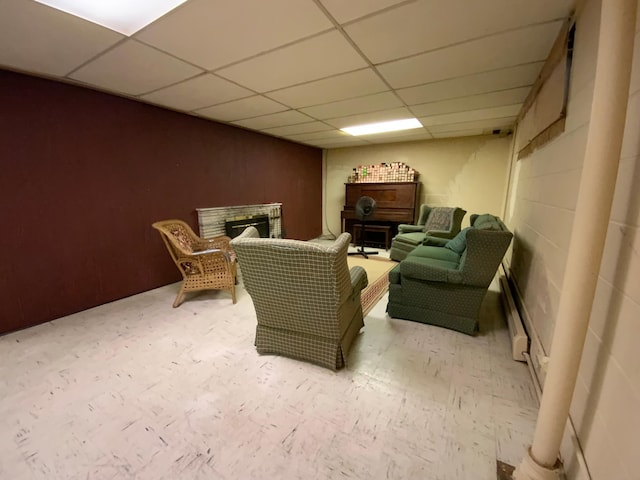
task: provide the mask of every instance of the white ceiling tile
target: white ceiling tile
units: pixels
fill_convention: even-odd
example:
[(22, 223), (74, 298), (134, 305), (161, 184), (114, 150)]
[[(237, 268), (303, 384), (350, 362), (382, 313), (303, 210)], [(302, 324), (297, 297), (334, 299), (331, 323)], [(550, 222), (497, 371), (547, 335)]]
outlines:
[(350, 21), (403, 2), (403, 0), (320, 0), (334, 18), (340, 23), (344, 23)]
[(290, 110), (282, 112), (238, 121), (236, 121), (231, 123), (248, 128), (261, 130), (274, 127), (290, 125), (309, 122), (311, 118), (301, 113), (294, 110)]
[(433, 138), (449, 138), (471, 136), (476, 136), (484, 134), (484, 128), (473, 128), (471, 129), (457, 130), (453, 131), (441, 132), (432, 132)]
[(367, 18), (345, 27), (347, 34), (352, 38), (367, 57), (375, 64), (413, 55), (516, 28), (568, 17), (571, 10), (571, 0), (489, 0), (477, 1), (461, 0), (435, 1), (423, 0), (405, 4), (399, 7)]
[(263, 96), (257, 95), (198, 110), (197, 114), (210, 118), (223, 121), (235, 121), (259, 116), (283, 111), (289, 108)]
[(187, 4), (157, 21), (136, 35), (136, 38), (210, 70), (259, 54), (333, 27), (330, 21), (312, 0), (272, 0), (266, 1), (236, 0), (232, 2), (224, 0), (190, 0)]
[(353, 136), (339, 130), (333, 129), (326, 131), (318, 132), (301, 134), (293, 135), (286, 135), (286, 137), (297, 141), (318, 140), (326, 139), (347, 138), (352, 138)]
[(111, 90), (132, 95), (139, 95), (180, 81), (202, 73), (202, 70), (133, 40), (128, 40), (87, 64), (72, 74), (71, 78)]
[(397, 90), (398, 95), (409, 105), (425, 103), (506, 89), (533, 85), (545, 62), (533, 63), (479, 73)]
[(342, 128), (357, 125), (388, 121), (409, 118), (413, 118), (413, 116), (409, 110), (405, 108), (394, 109), (374, 112), (324, 120), (329, 124), (334, 126), (337, 128)]
[(204, 74), (200, 76), (142, 96), (141, 98), (150, 102), (182, 110), (188, 111), (236, 99), (253, 95), (253, 92), (230, 82), (210, 74)]
[(491, 129), (512, 128), (517, 117), (513, 116), (512, 117), (498, 118), (471, 121), (456, 123), (429, 126), (428, 130), (434, 135), (438, 133), (452, 132), (470, 129)]
[(377, 68), (383, 76), (394, 88), (401, 88), (502, 68), (545, 60), (560, 28), (562, 22), (554, 22), (491, 36), (382, 65)]
[(344, 99), (356, 96), (360, 96), (387, 90), (388, 88), (379, 76), (371, 69), (367, 68), (353, 72), (346, 73), (296, 86), (269, 92), (267, 96), (295, 108), (306, 107)]
[(390, 132), (383, 134), (370, 135), (365, 137), (369, 142), (378, 144), (383, 143), (403, 142), (414, 141), (429, 140), (434, 137), (425, 129), (417, 129), (415, 130), (394, 132)]
[(390, 109), (403, 106), (403, 104), (393, 92), (383, 92), (378, 94), (363, 96), (335, 102), (299, 109), (303, 112), (315, 118), (322, 119), (341, 117), (350, 115)]
[(322, 148), (341, 148), (357, 146), (370, 145), (370, 142), (360, 139), (356, 137), (350, 138), (339, 138), (325, 139), (315, 140), (299, 141), (303, 143), (316, 146)]
[(16, 69), (45, 74), (63, 76), (104, 50), (119, 42), (124, 36), (113, 31), (44, 5), (35, 2), (22, 0), (3, 0), (0, 4), (0, 65)]
[(487, 108), (469, 111), (432, 116), (420, 117), (419, 119), (423, 125), (428, 127), (436, 125), (442, 125), (481, 120), (498, 118), (511, 117), (517, 116), (521, 108), (521, 104), (512, 105), (492, 108)]
[(313, 122), (303, 123), (281, 127), (265, 129), (261, 130), (262, 132), (274, 135), (283, 136), (287, 136), (301, 134), (305, 134), (309, 132), (319, 132), (332, 130), (334, 128), (322, 122), (315, 121)]
[(365, 62), (339, 32), (332, 31), (251, 59), (217, 71), (219, 75), (259, 92), (266, 92), (362, 68), (366, 66)]
[(530, 91), (530, 87), (519, 88), (469, 96), (465, 97), (411, 106), (410, 109), (416, 117), (428, 116), (467, 111), (493, 107), (506, 106), (516, 104), (522, 104)]

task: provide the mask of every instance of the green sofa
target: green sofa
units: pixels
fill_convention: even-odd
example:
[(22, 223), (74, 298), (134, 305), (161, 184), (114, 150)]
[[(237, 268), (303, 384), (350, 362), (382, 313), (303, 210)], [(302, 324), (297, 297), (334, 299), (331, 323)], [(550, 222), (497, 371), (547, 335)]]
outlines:
[(425, 204), (421, 204), (420, 210), (417, 224), (400, 224), (398, 227), (398, 233), (392, 240), (390, 252), (390, 259), (397, 261), (404, 260), (409, 253), (432, 237), (450, 239), (456, 236), (460, 232), (462, 221), (467, 211), (456, 206), (453, 212), (451, 224), (449, 229), (444, 230), (432, 228), (434, 224), (432, 215), (437, 207), (431, 207)]
[(386, 310), (391, 317), (410, 320), (444, 327), (472, 335), (478, 331), (478, 319), (480, 307), (486, 293), (509, 246), (513, 235), (498, 217), (488, 214), (474, 215), (470, 218), (471, 226), (464, 229), (451, 240), (431, 238), (423, 245), (417, 247), (389, 273), (389, 301)]

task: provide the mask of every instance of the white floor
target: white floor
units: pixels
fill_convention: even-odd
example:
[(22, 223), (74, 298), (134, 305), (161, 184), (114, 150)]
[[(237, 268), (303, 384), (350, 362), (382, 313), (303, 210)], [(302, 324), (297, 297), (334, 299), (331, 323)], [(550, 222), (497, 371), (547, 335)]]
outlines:
[(240, 286), (236, 306), (226, 292), (207, 292), (190, 296), (177, 310), (171, 307), (178, 285), (173, 284), (25, 330), (0, 337), (0, 479), (229, 479), (349, 479), (496, 480), (496, 459), (517, 466), (532, 436), (538, 406), (526, 366), (510, 359), (508, 332), (500, 309), (498, 289), (491, 289), (483, 306), (480, 335), (472, 337), (441, 328), (390, 318), (385, 314), (386, 296), (371, 311), (348, 359), (349, 367), (337, 372), (287, 358), (257, 355), (253, 343), (255, 320), (251, 299)]

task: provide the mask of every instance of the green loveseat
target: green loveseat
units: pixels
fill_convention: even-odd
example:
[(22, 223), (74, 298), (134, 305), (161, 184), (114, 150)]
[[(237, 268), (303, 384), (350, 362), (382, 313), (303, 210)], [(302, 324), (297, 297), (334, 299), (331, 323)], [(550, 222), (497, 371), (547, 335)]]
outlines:
[(458, 207), (451, 209), (451, 222), (448, 229), (441, 229), (440, 222), (434, 219), (439, 207), (431, 207), (425, 204), (421, 204), (420, 210), (417, 224), (400, 224), (398, 227), (398, 233), (392, 240), (390, 252), (390, 259), (397, 261), (404, 260), (409, 253), (432, 237), (450, 239), (456, 236), (460, 232), (462, 221), (467, 211)]
[(472, 335), (478, 331), (478, 317), (481, 304), (512, 239), (512, 234), (498, 217), (489, 214), (475, 215), (471, 215), (471, 226), (464, 229), (451, 240), (432, 238), (414, 250), (389, 273), (389, 300), (386, 311), (392, 317), (441, 326)]

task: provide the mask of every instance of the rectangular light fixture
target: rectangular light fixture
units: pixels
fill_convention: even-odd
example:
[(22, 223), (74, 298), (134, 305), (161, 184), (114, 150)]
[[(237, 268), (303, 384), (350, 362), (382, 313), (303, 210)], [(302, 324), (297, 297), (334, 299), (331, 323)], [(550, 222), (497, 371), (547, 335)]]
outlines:
[(383, 122), (360, 125), (342, 128), (341, 130), (351, 135), (356, 136), (367, 135), (380, 133), (421, 128), (424, 126), (415, 118), (411, 118), (409, 119), (405, 119)]
[(103, 26), (128, 36), (133, 34), (186, 1), (187, 0), (35, 0), (40, 3)]

